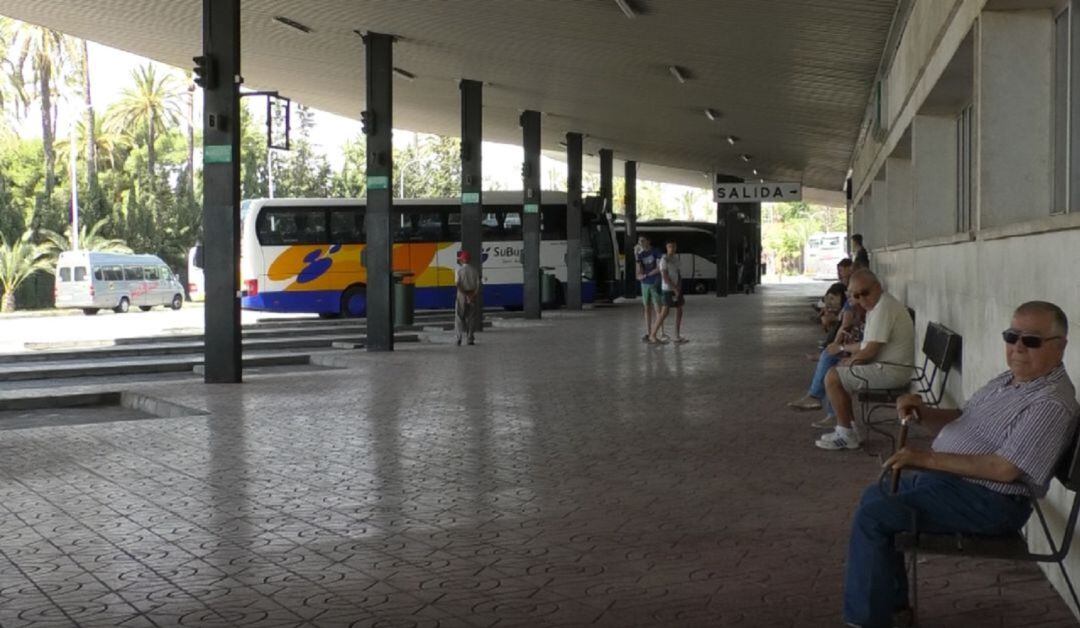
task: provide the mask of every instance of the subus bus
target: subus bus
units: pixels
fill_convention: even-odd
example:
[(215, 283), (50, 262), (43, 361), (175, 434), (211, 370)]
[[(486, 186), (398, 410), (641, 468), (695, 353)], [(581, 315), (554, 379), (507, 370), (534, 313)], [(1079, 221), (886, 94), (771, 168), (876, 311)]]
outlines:
[(815, 233), (809, 237), (805, 246), (804, 257), (804, 273), (816, 279), (836, 280), (836, 266), (841, 260), (848, 256), (846, 246), (847, 235), (843, 232), (826, 232), (824, 233)]
[[(242, 207), (241, 264), (242, 308), (275, 312), (357, 316), (366, 315), (365, 218), (363, 199), (256, 199)], [(392, 271), (412, 274), (417, 309), (453, 308), (455, 300), (456, 253), (461, 247), (460, 202), (459, 198), (394, 200)], [(487, 306), (514, 308), (523, 306), (522, 263), (523, 244), (521, 192), (485, 192), (482, 221), (483, 303)], [(614, 267), (614, 239), (609, 215), (582, 210), (582, 301), (593, 302), (599, 283), (613, 283), (618, 280), (595, 277), (597, 266)], [(566, 280), (566, 193), (544, 192), (541, 207), (541, 230), (540, 265), (564, 284)]]
[[(683, 291), (687, 294), (703, 294), (716, 289), (716, 227), (714, 223), (691, 221), (675, 221), (663, 219), (644, 221), (638, 221), (636, 225), (637, 233), (648, 237), (653, 247), (663, 250), (667, 240), (674, 239), (678, 246), (680, 269), (683, 275)], [(621, 251), (625, 235), (625, 222), (620, 220), (616, 225), (617, 237)]]

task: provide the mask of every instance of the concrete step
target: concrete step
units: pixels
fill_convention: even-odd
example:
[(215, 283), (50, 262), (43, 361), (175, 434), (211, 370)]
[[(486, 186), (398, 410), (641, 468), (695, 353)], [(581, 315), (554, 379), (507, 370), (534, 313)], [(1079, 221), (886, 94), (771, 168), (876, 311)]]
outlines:
[[(191, 372), (196, 365), (204, 363), (201, 355), (188, 354), (186, 355), (160, 356), (117, 360), (88, 360), (61, 362), (50, 362), (0, 366), (0, 382), (99, 376), (113, 376), (154, 373), (183, 372)], [(256, 353), (244, 355), (242, 361), (243, 367), (256, 367), (294, 365), (305, 365), (310, 363), (310, 353)]]

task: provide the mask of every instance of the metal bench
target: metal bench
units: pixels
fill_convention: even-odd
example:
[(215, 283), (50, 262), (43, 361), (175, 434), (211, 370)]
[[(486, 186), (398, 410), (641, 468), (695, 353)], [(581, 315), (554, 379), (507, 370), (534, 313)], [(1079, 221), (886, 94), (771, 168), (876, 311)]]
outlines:
[[(1021, 532), (998, 537), (955, 534), (931, 534), (918, 532), (917, 528), (894, 536), (894, 545), (897, 550), (905, 552), (909, 557), (911, 604), (916, 620), (918, 615), (918, 583), (917, 562), (919, 553), (1010, 560), (1026, 562), (1056, 563), (1076, 607), (1080, 609), (1080, 600), (1063, 563), (1070, 550), (1080, 508), (1080, 430), (1076, 430), (1057, 466), (1054, 475), (1073, 496), (1060, 542), (1056, 543), (1051, 533), (1044, 513), (1038, 499), (1030, 498), (1033, 508), (1050, 549), (1047, 553), (1031, 552), (1025, 538)], [(880, 487), (889, 494), (885, 479), (892, 474), (887, 470), (882, 473)], [(1030, 486), (1018, 482), (1026, 491), (1031, 496)]]
[(893, 409), (898, 398), (913, 391), (922, 396), (927, 405), (935, 407), (941, 403), (950, 374), (960, 357), (962, 346), (962, 337), (947, 327), (938, 323), (931, 322), (927, 325), (922, 346), (923, 359), (921, 365), (901, 364), (881, 361), (873, 363), (910, 368), (915, 372), (909, 384), (901, 388), (889, 389), (871, 388), (868, 381), (852, 372), (864, 385), (854, 393), (854, 398), (860, 405), (860, 421), (867, 429), (867, 442), (871, 433), (876, 432), (889, 439), (892, 449), (895, 450), (895, 437), (892, 432), (880, 428), (884, 424), (894, 424), (897, 420), (893, 417), (882, 420), (874, 420), (874, 414), (883, 409)]

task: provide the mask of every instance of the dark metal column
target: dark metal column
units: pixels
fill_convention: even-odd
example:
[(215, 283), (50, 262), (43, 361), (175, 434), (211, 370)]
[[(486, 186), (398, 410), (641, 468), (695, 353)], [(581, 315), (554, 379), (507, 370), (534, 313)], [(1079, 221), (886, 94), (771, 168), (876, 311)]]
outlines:
[(392, 54), (393, 36), (385, 34), (369, 33), (364, 36), (366, 80), (367, 187), (365, 226), (366, 235), (365, 262), (367, 273), (366, 297), (367, 309), (366, 350), (371, 351), (392, 351), (394, 343), (392, 305), (392, 188), (391, 184), (392, 164)]
[[(735, 228), (733, 218), (736, 212), (733, 204), (717, 203), (716, 252), (716, 293), (718, 297), (725, 297), (729, 295), (730, 261), (730, 241), (732, 232)], [(716, 183), (733, 182), (742, 182), (741, 178), (716, 173), (714, 177), (714, 188)]]
[(754, 256), (753, 258), (754, 272), (751, 274), (754, 279), (754, 285), (760, 285), (762, 276), (761, 258), (762, 246), (761, 204), (760, 202), (752, 204), (751, 219), (753, 227), (751, 232), (750, 241)]
[(523, 266), (523, 285), (524, 313), (526, 318), (539, 319), (541, 315), (540, 264), (541, 218), (540, 212), (541, 204), (540, 179), (541, 117), (540, 111), (526, 110), (521, 114), (520, 121), (523, 131), (524, 160), (522, 169), (523, 185), (523, 208), (522, 221), (524, 245), (522, 254)]
[[(624, 191), (625, 207), (625, 222), (626, 226), (624, 246), (625, 268), (625, 282), (624, 295), (633, 296), (637, 291), (636, 270), (636, 260), (634, 254), (634, 248), (637, 242), (636, 219), (636, 199), (637, 165), (636, 161), (625, 161)], [(663, 246), (663, 242), (656, 245)]]
[(598, 150), (600, 173), (600, 195), (606, 204), (605, 211), (613, 213), (614, 209), (613, 204), (613, 151), (610, 149), (602, 149)]
[(566, 264), (567, 270), (566, 303), (567, 310), (582, 310), (582, 278), (581, 255), (582, 218), (582, 133), (567, 133), (566, 138), (567, 168), (567, 239)]
[[(473, 80), (462, 80), (460, 84), (461, 98), (461, 219), (462, 249), (469, 254), (470, 264), (476, 268), (482, 279), (482, 98), (482, 82)], [(478, 307), (473, 308), (473, 330), (483, 331), (483, 300), (481, 291)]]
[(207, 383), (238, 383), (242, 381), (241, 320), (238, 287), (240, 248), (240, 84), (240, 0), (203, 0), (203, 55), (206, 66), (204, 97), (204, 263), (207, 295), (205, 309), (205, 367), (204, 378)]

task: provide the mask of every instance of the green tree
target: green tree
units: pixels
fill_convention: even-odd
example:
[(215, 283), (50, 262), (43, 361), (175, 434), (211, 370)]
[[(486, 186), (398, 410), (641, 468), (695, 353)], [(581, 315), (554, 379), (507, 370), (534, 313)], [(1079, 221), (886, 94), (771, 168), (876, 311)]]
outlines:
[(362, 136), (346, 142), (342, 149), (344, 158), (342, 168), (333, 178), (332, 192), (333, 196), (343, 198), (358, 198), (366, 195), (366, 141)]
[(72, 40), (61, 33), (43, 27), (22, 23), (15, 33), (14, 46), (17, 56), (16, 69), (19, 85), (25, 85), (23, 73), (29, 70), (32, 76), (33, 91), (40, 108), (44, 162), (44, 201), (50, 203), (56, 177), (56, 158), (54, 147), (56, 136), (56, 123), (53, 99), (57, 96), (57, 85), (65, 76), (68, 61), (74, 57)]
[(37, 272), (50, 270), (50, 264), (45, 246), (33, 243), (33, 232), (27, 229), (19, 238), (10, 242), (4, 234), (0, 233), (0, 286), (3, 290), (3, 299), (0, 305), (0, 312), (9, 312), (14, 311), (16, 304), (15, 294), (20, 285)]
[(407, 198), (428, 198), (457, 197), (460, 192), (460, 140), (456, 138), (424, 134), (417, 134), (410, 145), (394, 151), (392, 180), (397, 188), (397, 196)]
[(175, 77), (169, 74), (159, 74), (154, 64), (149, 63), (131, 71), (133, 85), (124, 89), (119, 100), (109, 110), (106, 117), (106, 127), (115, 132), (126, 133), (134, 139), (144, 143), (147, 155), (146, 165), (152, 187), (156, 187), (157, 138), (177, 125), (182, 118), (181, 99), (182, 90)]
[[(80, 225), (79, 236), (79, 250), (114, 253), (131, 253), (132, 251), (123, 240), (103, 235), (103, 228), (109, 223), (109, 218), (102, 218), (89, 227), (85, 224)], [(66, 251), (72, 250), (72, 229), (70, 224), (62, 234), (51, 230), (42, 230), (41, 235), (43, 239), (42, 244), (49, 258), (50, 268), (54, 269), (60, 253)]]

